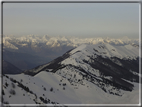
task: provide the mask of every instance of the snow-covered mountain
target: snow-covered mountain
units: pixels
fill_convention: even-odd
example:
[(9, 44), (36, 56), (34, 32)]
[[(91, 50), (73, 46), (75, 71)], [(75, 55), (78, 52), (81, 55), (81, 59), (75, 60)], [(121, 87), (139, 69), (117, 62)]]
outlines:
[[(127, 38), (119, 39), (101, 38), (81, 38), (77, 37), (51, 36), (46, 35), (42, 36), (32, 35), (28, 35), (24, 36), (4, 36), (3, 39), (3, 59), (11, 63), (17, 67), (23, 70), (25, 70), (30, 69), (42, 64), (47, 63), (58, 57), (62, 55), (69, 50), (73, 48), (75, 48), (83, 44), (94, 44), (92, 45), (99, 43), (108, 43), (112, 45), (121, 45), (121, 46), (125, 45), (129, 45), (129, 44), (133, 45), (138, 46), (139, 40), (137, 39), (131, 39)], [(27, 56), (27, 57), (23, 57), (23, 55)], [(20, 65), (18, 64), (22, 64), (25, 66)], [(32, 57), (29, 58), (29, 55), (30, 56)], [(35, 57), (37, 58), (34, 58)], [(34, 60), (36, 61), (33, 61)]]
[[(26, 74), (34, 75), (40, 72), (41, 71), (47, 71), (54, 72), (69, 79), (72, 79), (71, 72), (76, 73), (76, 72), (84, 78), (96, 84), (101, 87), (102, 87), (102, 83), (98, 85), (98, 81), (104, 82), (106, 85), (107, 80), (109, 80), (110, 84), (115, 82), (116, 83), (115, 85), (124, 89), (132, 91), (133, 87), (133, 85), (123, 80), (124, 79), (137, 82), (139, 81), (138, 75), (139, 71), (139, 61), (138, 57), (139, 55), (138, 51), (139, 49), (140, 48), (129, 45), (121, 46), (113, 46), (109, 44), (104, 43), (106, 44), (98, 43), (100, 44), (90, 45), (82, 45), (66, 53), (62, 56), (58, 58), (47, 64), (43, 65), (40, 66), (28, 71), (25, 71)], [(103, 90), (106, 91), (106, 89)], [(97, 77), (99, 76), (100, 78)]]
[(108, 43), (118, 45), (133, 44), (137, 44), (138, 46), (139, 42), (139, 39), (130, 39), (127, 37), (126, 39), (126, 37), (121, 39), (117, 39), (107, 38), (109, 37), (105, 38), (98, 37), (96, 38), (84, 38), (76, 37), (54, 36), (50, 36), (46, 35), (42, 36), (34, 35), (28, 35), (24, 36), (4, 36), (3, 39), (4, 48), (10, 49), (14, 49), (16, 50), (22, 48), (20, 47), (25, 47), (30, 46), (34, 48), (41, 47), (46, 47), (44, 46), (51, 47), (60, 47), (65, 45), (66, 46), (77, 47), (81, 45), (82, 44), (95, 44), (100, 42), (103, 43)]
[(139, 75), (140, 77), (139, 70), (139, 47), (131, 44), (127, 45), (114, 45), (107, 43), (99, 43), (92, 45), (84, 44), (78, 47), (67, 52), (63, 55), (48, 63), (37, 67), (33, 69), (25, 71), (24, 73), (16, 75), (3, 75), (3, 101), (6, 105), (7, 103), (14, 104), (46, 104), (104, 104), (139, 104)]

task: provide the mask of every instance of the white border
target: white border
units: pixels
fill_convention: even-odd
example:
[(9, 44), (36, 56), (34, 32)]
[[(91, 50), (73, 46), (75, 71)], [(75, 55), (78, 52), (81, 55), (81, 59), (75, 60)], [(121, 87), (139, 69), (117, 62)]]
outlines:
[(141, 7), (142, 3), (140, 3), (139, 6), (139, 75), (140, 73), (139, 80), (139, 105), (141, 105), (141, 76), (142, 78), (141, 73), (141, 47), (142, 43), (141, 38), (141, 17), (142, 19), (141, 14), (142, 16), (141, 12), (142, 6)]
[(18, 106), (35, 106), (33, 107), (38, 106), (98, 106), (96, 107), (101, 106), (101, 107), (104, 106), (114, 106), (112, 107), (117, 106), (129, 106), (127, 107), (136, 106), (140, 106), (140, 104), (2, 104), (5, 106), (15, 106), (13, 107)]
[[(132, 1), (136, 1), (136, 2), (138, 1), (139, 3), (139, 75), (140, 73), (139, 80), (139, 104), (3, 104), (0, 106), (4, 105), (2, 106), (130, 106), (128, 107), (133, 106), (141, 106), (141, 96), (142, 98), (141, 91), (141, 76), (142, 78), (141, 73), (141, 47), (142, 43), (141, 38), (141, 18), (142, 18), (141, 16), (142, 2), (141, 0), (88, 0), (89, 1), (97, 1), (95, 2), (99, 1), (97, 2), (102, 1), (106, 2), (110, 1), (108, 2), (115, 1), (122, 1), (122, 3), (125, 1), (129, 3), (129, 1), (131, 2)], [(86, 0), (40, 0), (42, 1), (77, 1), (75, 2), (80, 1), (88, 1)], [(27, 2), (32, 1), (40, 1), (38, 0), (15, 0), (13, 1), (29, 1)], [(13, 0), (3, 0), (4, 1), (10, 1), (12, 2)], [(0, 12), (1, 14), (1, 10), (0, 8)], [(0, 0), (1, 2), (3, 1), (1, 0)]]

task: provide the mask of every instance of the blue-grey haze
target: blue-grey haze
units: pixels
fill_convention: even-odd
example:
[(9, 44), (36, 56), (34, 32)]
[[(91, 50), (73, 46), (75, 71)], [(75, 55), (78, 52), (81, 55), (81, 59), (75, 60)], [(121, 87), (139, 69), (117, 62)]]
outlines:
[(139, 36), (139, 3), (4, 3), (3, 8), (3, 34), (6, 35), (20, 35), (18, 36), (25, 35), (33, 34), (36, 35), (42, 35), (59, 36), (57, 35), (65, 36), (96, 37), (113, 37), (113, 38), (125, 36), (136, 38), (140, 37)]

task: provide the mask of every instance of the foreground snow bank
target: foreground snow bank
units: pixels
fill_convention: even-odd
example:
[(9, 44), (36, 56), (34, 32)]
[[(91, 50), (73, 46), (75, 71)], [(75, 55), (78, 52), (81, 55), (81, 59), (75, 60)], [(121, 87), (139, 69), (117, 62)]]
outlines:
[[(34, 76), (34, 77), (22, 74), (16, 75), (8, 75), (9, 78), (3, 77), (3, 82), (4, 86), (7, 82), (8, 86), (8, 87), (5, 86), (6, 88), (3, 87), (5, 95), (3, 95), (4, 101), (9, 103), (10, 104), (35, 104), (34, 100), (35, 98), (34, 94), (27, 92), (20, 87), (19, 87), (17, 83), (13, 83), (10, 79), (11, 78), (16, 79), (14, 80), (21, 82), (25, 86), (29, 88), (32, 92), (36, 94), (37, 98), (37, 100), (36, 101), (42, 104), (43, 103), (40, 98), (41, 97), (45, 99), (50, 99), (50, 101), (56, 102), (60, 104), (138, 104), (139, 102), (139, 84), (137, 83), (133, 83), (134, 85), (135, 86), (133, 91), (131, 92), (127, 91), (123, 91), (124, 94), (122, 96), (118, 96), (107, 93), (106, 93), (98, 87), (92, 83), (85, 80), (83, 80), (84, 85), (77, 83), (75, 86), (71, 84), (68, 80), (55, 73), (48, 72), (44, 71), (43, 71), (38, 74)], [(11, 95), (10, 92), (11, 89), (15, 90), (16, 94), (15, 95)], [(15, 88), (12, 87), (12, 84), (16, 85), (15, 86)]]

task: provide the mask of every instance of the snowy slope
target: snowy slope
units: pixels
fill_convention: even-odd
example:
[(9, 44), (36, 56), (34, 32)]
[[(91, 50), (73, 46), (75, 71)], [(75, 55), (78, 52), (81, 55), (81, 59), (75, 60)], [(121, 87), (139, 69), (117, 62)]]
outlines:
[[(101, 104), (138, 104), (139, 102), (139, 53), (139, 48), (135, 46), (131, 45), (114, 45), (106, 43), (99, 43), (94, 45), (90, 45), (84, 44), (74, 49), (67, 52), (61, 56), (47, 64), (41, 65), (33, 69), (24, 72), (24, 73), (16, 75), (8, 75), (3, 76), (3, 90), (5, 94), (3, 95), (4, 103), (14, 104), (18, 102), (16, 101), (20, 99), (19, 104), (36, 104), (34, 103), (43, 104)], [(15, 94), (9, 90), (15, 90)]]
[[(3, 97), (5, 104), (6, 102), (10, 104), (35, 104), (35, 102), (38, 104), (44, 104), (44, 102), (39, 98), (41, 97), (46, 100), (49, 101), (48, 104), (93, 104), (136, 104), (139, 102), (138, 97), (139, 97), (138, 88), (138, 83), (132, 83), (135, 85), (135, 89), (131, 92), (125, 91), (122, 92), (125, 93), (121, 96), (118, 96), (107, 93), (106, 93), (98, 87), (93, 84), (92, 83), (85, 80), (83, 80), (83, 84), (73, 82), (77, 85), (71, 85), (67, 79), (60, 76), (55, 73), (52, 73), (43, 71), (38, 74), (34, 76), (34, 77), (22, 74), (16, 75), (8, 75), (6, 78), (4, 75), (3, 82), (3, 88), (5, 95), (4, 93)], [(28, 92), (21, 88), (18, 84), (11, 81), (10, 78), (12, 78), (17, 81), (18, 81), (24, 85), (24, 86), (28, 87), (31, 92)], [(11, 90), (15, 90), (15, 94), (12, 94)], [(7, 86), (6, 87), (6, 82), (9, 85)], [(53, 88), (53, 91), (51, 91), (51, 88)], [(32, 91), (33, 93), (33, 94), (31, 93)]]
[[(43, 70), (53, 69), (54, 67), (54, 69), (61, 66), (62, 65), (66, 65), (70, 64), (76, 66), (76, 65), (78, 66), (82, 63), (83, 66), (89, 65), (86, 63), (84, 63), (84, 61), (91, 62), (95, 61), (91, 59), (95, 59), (99, 57), (105, 58), (109, 58), (112, 62), (117, 64), (118, 65), (122, 66), (122, 62), (119, 60), (137, 60), (137, 59), (139, 56), (139, 47), (136, 47), (131, 45), (127, 45), (121, 46), (111, 45), (107, 43), (97, 43), (99, 44), (92, 45), (88, 45), (84, 44), (74, 49), (69, 51), (62, 56), (54, 60), (49, 63), (42, 65), (30, 70), (26, 71), (25, 74), (26, 72), (30, 73), (30, 72), (34, 74), (35, 73), (37, 73)], [(117, 58), (119, 59), (116, 59)], [(78, 63), (79, 62), (81, 63)]]
[(117, 57), (122, 59), (123, 58), (127, 58), (129, 57), (133, 59), (134, 58), (135, 58), (139, 56), (139, 47), (135, 47), (129, 44), (129, 45), (120, 46), (112, 45), (108, 43), (97, 43), (99, 44), (91, 45), (84, 45), (84, 44), (71, 51), (70, 54), (73, 54), (78, 51), (82, 51), (79, 53), (79, 52), (77, 53), (81, 55), (80, 56), (84, 54), (84, 55), (88, 56), (86, 55), (91, 55), (92, 53), (103, 56), (104, 57)]
[[(125, 79), (131, 81), (139, 82), (139, 53), (139, 48), (131, 45), (118, 46), (105, 43), (97, 43), (99, 44), (91, 45), (87, 45), (85, 44), (78, 47), (74, 49), (69, 51), (62, 56), (54, 60), (49, 63), (35, 68), (27, 71), (25, 71), (25, 73), (30, 75), (34, 75), (44, 70), (44, 71), (56, 73), (61, 76), (66, 78), (70, 81), (75, 81), (80, 82), (80, 80), (85, 79), (93, 83), (99, 87), (106, 92), (110, 93), (111, 94), (122, 95), (122, 94), (119, 90), (121, 89), (129, 91), (133, 91), (134, 85), (124, 80)], [(76, 74), (81, 75), (81, 78), (73, 79), (75, 78), (74, 74)], [(111, 87), (115, 89), (113, 90), (107, 87)]]

